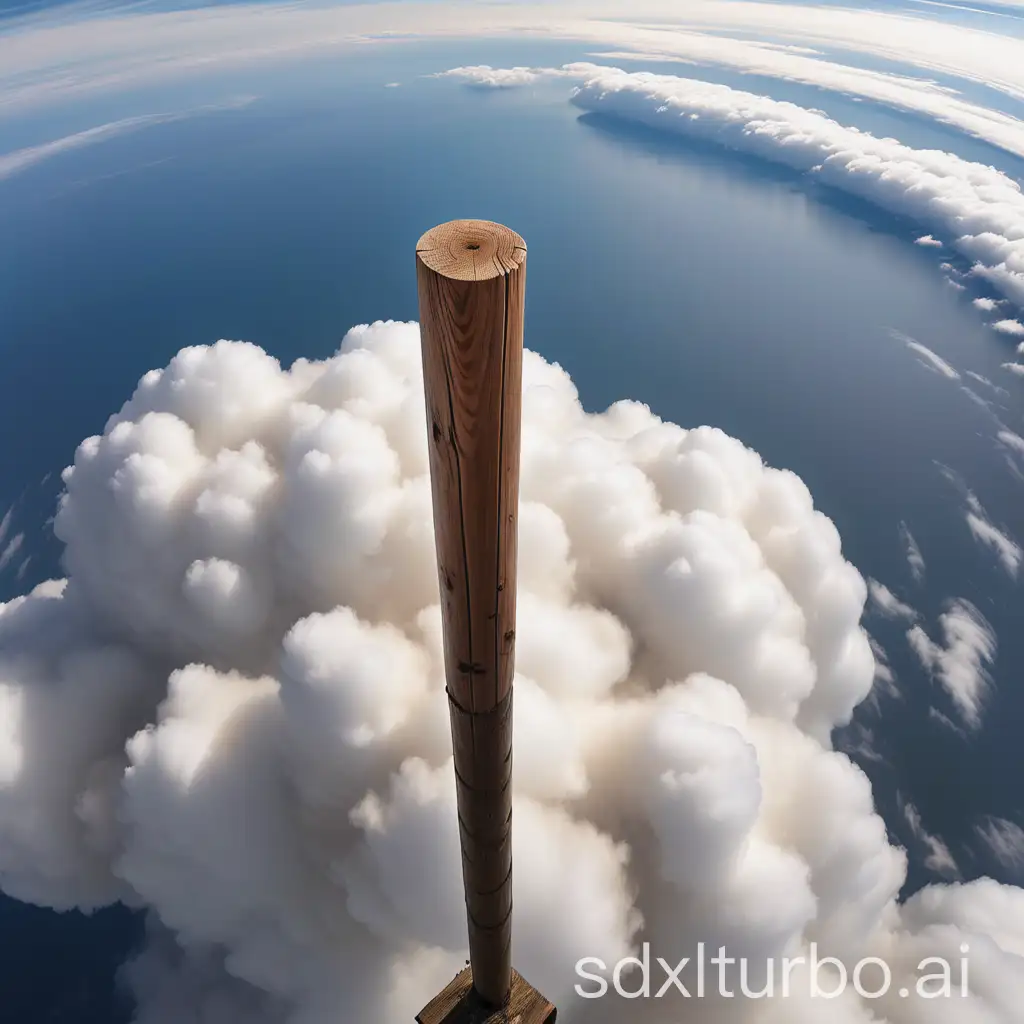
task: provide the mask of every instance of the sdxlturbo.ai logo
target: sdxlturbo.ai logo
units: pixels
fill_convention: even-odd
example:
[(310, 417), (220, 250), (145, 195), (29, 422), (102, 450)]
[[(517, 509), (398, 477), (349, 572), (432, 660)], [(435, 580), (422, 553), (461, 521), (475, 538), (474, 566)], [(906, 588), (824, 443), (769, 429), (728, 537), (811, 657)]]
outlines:
[[(592, 985), (575, 984), (575, 992), (583, 998), (594, 999), (606, 997), (610, 986), (621, 998), (705, 997), (715, 973), (708, 966), (717, 967), (717, 986), (712, 989), (722, 998), (768, 999), (777, 997), (786, 998), (798, 990), (814, 998), (835, 999), (851, 987), (861, 999), (878, 999), (889, 994), (893, 984), (892, 970), (884, 960), (876, 957), (862, 958), (848, 971), (846, 964), (833, 957), (819, 957), (816, 942), (810, 945), (808, 956), (776, 959), (770, 957), (760, 965), (751, 965), (746, 958), (729, 957), (721, 946), (716, 956), (705, 958), (705, 943), (697, 943), (697, 958), (684, 957), (673, 966), (661, 957), (655, 958), (660, 986), (652, 993), (651, 944), (644, 942), (640, 957), (626, 957), (616, 963), (611, 972), (611, 986), (607, 978), (608, 966), (598, 957), (584, 957), (575, 964), (576, 975)], [(962, 956), (955, 971), (950, 961), (940, 957), (926, 957), (917, 964), (913, 988), (901, 987), (896, 992), (902, 998), (913, 996), (928, 1000), (968, 996), (968, 945), (959, 946)], [(692, 991), (683, 984), (681, 976), (690, 964), (697, 977)], [(752, 986), (751, 975), (761, 979), (759, 989)], [(738, 992), (733, 986), (737, 976), (738, 967)]]

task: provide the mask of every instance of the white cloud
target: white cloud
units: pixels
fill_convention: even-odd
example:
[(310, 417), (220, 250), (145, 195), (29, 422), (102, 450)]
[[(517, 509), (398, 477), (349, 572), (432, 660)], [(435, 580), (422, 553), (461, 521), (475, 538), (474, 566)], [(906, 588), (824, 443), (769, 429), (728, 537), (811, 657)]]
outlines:
[(1024, 438), (1010, 430), (1004, 429), (997, 434), (997, 438), (1005, 447), (1018, 454), (1024, 455)]
[[(0, 105), (10, 110), (60, 101), (84, 91), (124, 90), (191, 77), (206, 72), (270, 62), (293, 61), (410, 39), (504, 35), (580, 41), (642, 57), (717, 66), (844, 93), (939, 120), (1023, 156), (1024, 123), (1011, 115), (971, 102), (955, 89), (927, 77), (939, 73), (987, 84), (1017, 98), (1024, 97), (1024, 40), (897, 13), (819, 7), (809, 20), (804, 7), (793, 4), (690, 0), (682, 11), (676, 0), (595, 0), (585, 5), (565, 0), (551, 3), (484, 4), (408, 2), (348, 5), (244, 4), (215, 10), (151, 11), (143, 5), (114, 12), (90, 11), (88, 17), (48, 12), (0, 30)], [(857, 65), (880, 59), (908, 67), (904, 75)], [(852, 52), (851, 64), (836, 62), (842, 51)]]
[(1024, 324), (1017, 320), (1005, 319), (991, 324), (992, 329), (998, 332), (1013, 336), (1024, 336)]
[(167, 118), (156, 115), (129, 118), (94, 127), (56, 140), (10, 152), (0, 155), (0, 180), (10, 177), (38, 163), (64, 152), (96, 144), (141, 128), (165, 122)]
[[(892, 669), (885, 651), (875, 638), (869, 635), (869, 641), (875, 660), (875, 672), (874, 677), (876, 684), (880, 684), (886, 695), (897, 698), (902, 697), (897, 684), (895, 674)], [(878, 686), (872, 692), (872, 698), (877, 696)]]
[(995, 310), (998, 306), (1002, 304), (1000, 300), (996, 300), (988, 297), (980, 297), (973, 300), (973, 305), (981, 311), (990, 312)]
[(920, 549), (916, 541), (905, 522), (901, 522), (899, 526), (900, 537), (904, 547), (908, 564), (915, 581), (919, 582), (923, 579), (926, 569), (926, 564)]
[[(418, 329), (391, 322), (353, 329), (335, 358), (283, 368), (257, 347), (234, 342), (183, 350), (166, 369), (147, 374), (125, 407), (78, 449), (55, 524), (69, 576), (0, 607), (0, 874), (8, 893), (49, 907), (90, 909), (120, 899), (151, 914), (146, 950), (128, 969), (142, 1024), (186, 1020), (275, 1024), (337, 1020), (409, 1020), (463, 963), (465, 937), (441, 649)], [(527, 352), (524, 371), (519, 620), (517, 624), (515, 847), (516, 967), (559, 1005), (559, 1020), (614, 1021), (622, 1011), (573, 999), (573, 965), (582, 954), (615, 960), (642, 939), (672, 951), (705, 940), (747, 957), (782, 956), (814, 938), (824, 956), (885, 955), (899, 978), (912, 978), (915, 961), (971, 941), (981, 949), (970, 998), (957, 1006), (958, 1022), (1009, 1021), (1003, 1006), (1024, 984), (1018, 889), (983, 883), (929, 889), (900, 906), (906, 863), (874, 809), (868, 778), (831, 745), (831, 733), (871, 691), (876, 663), (860, 621), (868, 590), (803, 483), (712, 427), (683, 430), (630, 401), (587, 415), (564, 371)], [(767, 1006), (702, 999), (701, 1019), (721, 1024), (809, 1024), (819, 1011), (809, 1001)], [(930, 663), (964, 692), (977, 640), (946, 622), (947, 648), (930, 650)], [(868, 1024), (881, 1009), (894, 1024), (922, 1024), (921, 1008), (849, 1000), (835, 1006), (845, 1024)], [(655, 1024), (661, 1006), (649, 1000), (632, 1018)]]
[(12, 505), (0, 519), (0, 543), (3, 543), (8, 533), (13, 520), (14, 509)]
[(490, 89), (502, 89), (517, 88), (546, 80), (578, 77), (569, 66), (565, 68), (533, 68), (522, 66), (503, 69), (492, 67), (488, 65), (477, 65), (456, 68), (438, 73), (430, 77), (443, 78), (450, 77), (462, 80), (473, 86)]
[(870, 597), (878, 611), (887, 618), (900, 619), (910, 622), (917, 620), (918, 614), (915, 609), (900, 600), (888, 587), (876, 580), (869, 578), (868, 583)]
[[(632, 6), (638, 21), (641, 11), (652, 17), (657, 10), (665, 15), (662, 24), (666, 36), (679, 27), (726, 33), (730, 29), (751, 34), (771, 34), (812, 47), (868, 54), (894, 62), (982, 83), (1018, 98), (1024, 93), (1024, 64), (1021, 60), (1022, 43), (1019, 38), (958, 24), (899, 13), (822, 5), (814, 8), (814, 18), (807, 18), (807, 8), (801, 4), (739, 2), (723, 4), (714, 0), (689, 0), (684, 13), (670, 0), (635, 0)], [(618, 10), (619, 4), (590, 5), (596, 17), (603, 11)]]
[(953, 234), (953, 247), (975, 261), (971, 274), (986, 279), (1014, 301), (1024, 307), (1024, 199), (1019, 184), (997, 170), (936, 150), (919, 150), (836, 123), (820, 113), (788, 103), (710, 83), (670, 76), (628, 72), (590, 64), (566, 65), (582, 81), (573, 94), (574, 103), (585, 110), (606, 112), (676, 134), (710, 140), (729, 148), (751, 153), (814, 176), (818, 180), (866, 199), (887, 210)]
[(902, 341), (913, 352), (920, 357), (917, 361), (926, 368), (950, 379), (956, 380), (960, 379), (960, 374), (954, 367), (936, 353), (926, 346), (901, 332), (891, 331), (891, 335), (898, 340)]
[(992, 403), (967, 386), (963, 386), (962, 390), (971, 401), (991, 415), (995, 415), (992, 410)]
[(0, 181), (22, 172), (37, 164), (66, 152), (92, 146), (131, 132), (204, 114), (233, 109), (238, 109), (252, 102), (252, 97), (246, 97), (230, 103), (206, 106), (189, 111), (136, 116), (93, 127), (55, 140), (9, 152), (0, 155)]
[(995, 553), (1000, 564), (1011, 578), (1016, 578), (1024, 552), (1014, 539), (994, 525), (980, 502), (974, 494), (969, 492), (967, 496), (968, 507), (966, 514), (967, 524), (975, 540)]
[[(963, 4), (946, 2), (942, 0), (908, 0), (908, 2), (930, 7), (986, 15), (990, 17), (1005, 18), (1014, 18), (1013, 13), (999, 12), (984, 8), (968, 6)], [(995, 0), (996, 3), (1014, 3), (1014, 0)]]
[(996, 656), (997, 640), (990, 624), (976, 607), (965, 599), (959, 599), (951, 602), (939, 621), (943, 636), (941, 645), (932, 640), (918, 624), (906, 633), (912, 649), (925, 669), (931, 673), (945, 689), (957, 707), (966, 725), (973, 730), (980, 728), (984, 704), (991, 687), (991, 679), (988, 670)]
[(934, 707), (929, 707), (928, 719), (935, 722), (964, 740), (968, 740), (969, 738), (967, 731), (955, 722), (948, 716)]
[(990, 817), (976, 827), (975, 832), (1002, 866), (1011, 870), (1024, 868), (1024, 829), (1012, 821), (997, 817)]
[(841, 737), (839, 748), (854, 760), (859, 759), (877, 764), (887, 764), (886, 759), (876, 750), (876, 738), (873, 730), (856, 721), (851, 724), (847, 733)]
[(942, 247), (942, 242), (936, 239), (931, 235), (924, 235), (915, 240), (916, 245), (927, 247)]
[[(996, 12), (991, 11), (991, 6), (998, 6), (1014, 8), (1019, 8), (1024, 7), (1024, 0), (986, 0), (986, 4), (989, 9), (979, 8), (980, 12), (995, 15)], [(1013, 14), (1000, 14), (997, 16), (1008, 17), (1013, 17)], [(972, 8), (964, 8), (969, 10)]]
[(1005, 370), (1017, 376), (1024, 376), (1024, 364), (1014, 362), (1002, 363), (1001, 367)]
[(965, 520), (974, 539), (980, 544), (990, 549), (996, 554), (998, 562), (1011, 578), (1016, 578), (1024, 552), (1012, 537), (1002, 529), (996, 527), (978, 498), (960, 475), (948, 466), (941, 463), (936, 463), (941, 473), (962, 495), (966, 504)]
[(974, 371), (967, 371), (966, 375), (976, 381), (987, 387), (1003, 397), (1008, 397), (1009, 393), (1003, 388), (993, 383), (989, 378)]
[(25, 539), (23, 531), (13, 536), (0, 551), (0, 573), (10, 564), (22, 547)]
[[(571, 27), (577, 36), (599, 42), (630, 43), (634, 49), (605, 51), (593, 55), (602, 60), (642, 60), (646, 62), (676, 62), (701, 66), (724, 66), (744, 73), (755, 74), (818, 87), (910, 111), (941, 121), (1018, 155), (1024, 155), (1024, 124), (1015, 117), (962, 100), (953, 90), (930, 81), (826, 61), (813, 50), (796, 53), (764, 42), (682, 30), (681, 26), (639, 26), (619, 19), (603, 23), (581, 23)], [(454, 69), (447, 74), (463, 78), (479, 87), (508, 88), (566, 75), (565, 69), (525, 68), (497, 69), (485, 66)], [(925, 235), (917, 244), (942, 246), (932, 235)]]
[(947, 844), (940, 838), (931, 834), (925, 829), (919, 812), (913, 804), (901, 801), (903, 815), (914, 837), (927, 851), (923, 862), (926, 869), (946, 878), (957, 878), (961, 876), (960, 870)]

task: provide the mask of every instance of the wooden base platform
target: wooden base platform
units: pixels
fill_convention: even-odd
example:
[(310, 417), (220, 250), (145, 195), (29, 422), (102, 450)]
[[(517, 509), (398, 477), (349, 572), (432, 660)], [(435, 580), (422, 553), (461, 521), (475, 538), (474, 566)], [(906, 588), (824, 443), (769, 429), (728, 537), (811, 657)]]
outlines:
[(556, 1009), (520, 975), (513, 970), (510, 998), (506, 1006), (498, 1009), (481, 1004), (473, 989), (471, 968), (467, 967), (420, 1012), (416, 1019), (417, 1024), (556, 1024)]

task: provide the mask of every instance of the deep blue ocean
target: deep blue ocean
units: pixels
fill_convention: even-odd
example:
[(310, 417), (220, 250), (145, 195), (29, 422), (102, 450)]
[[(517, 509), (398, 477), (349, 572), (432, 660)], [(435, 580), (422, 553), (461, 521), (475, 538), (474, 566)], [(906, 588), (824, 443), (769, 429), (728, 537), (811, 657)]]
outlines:
[[(999, 416), (1020, 433), (1024, 382), (999, 369), (1014, 350), (969, 303), (980, 292), (952, 290), (937, 265), (949, 255), (910, 244), (923, 231), (766, 164), (580, 112), (568, 103), (569, 85), (558, 82), (516, 91), (485, 92), (422, 76), (460, 64), (549, 64), (589, 58), (587, 47), (483, 42), (454, 45), (398, 44), (304, 64), (80, 103), (47, 115), (0, 121), (0, 154), (119, 118), (255, 97), (248, 105), (151, 127), (48, 160), (0, 182), (0, 511), (13, 506), (12, 532), (25, 531), (25, 547), (0, 575), (0, 601), (60, 571), (58, 550), (46, 524), (75, 447), (127, 399), (140, 376), (185, 346), (229, 338), (255, 341), (283, 360), (331, 355), (349, 326), (378, 319), (416, 319), (413, 244), (424, 230), (449, 218), (478, 217), (505, 222), (526, 237), (529, 248), (526, 344), (569, 370), (589, 410), (629, 397), (684, 425), (714, 424), (745, 441), (771, 464), (797, 471), (841, 533), (848, 559), (920, 610), (933, 637), (945, 600), (964, 596), (983, 610), (998, 634), (997, 690), (981, 734), (969, 741), (927, 718), (931, 704), (950, 713), (948, 699), (913, 660), (899, 626), (873, 616), (865, 622), (888, 652), (906, 699), (884, 702), (880, 719), (867, 716), (882, 761), (863, 760), (895, 840), (910, 846), (912, 890), (930, 879), (896, 802), (897, 790), (918, 807), (928, 830), (944, 837), (966, 871), (1018, 882), (980, 850), (971, 829), (984, 814), (1021, 819), (1024, 641), (1021, 590), (968, 534), (962, 501), (935, 463), (959, 471), (995, 520), (1024, 538), (1023, 483), (1010, 473), (993, 439), (992, 419), (955, 382), (925, 369), (891, 331), (909, 334), (963, 371), (980, 372), (1010, 391)], [(113, 968), (138, 937), (137, 922), (122, 911), (63, 916), (0, 902), (0, 1004), (3, 1021), (114, 1024), (128, 1012), (114, 1000)], [(704, 70), (695, 75), (803, 103), (913, 145), (949, 147), (1022, 178), (1024, 165), (980, 143), (956, 140), (942, 128), (808, 89)], [(907, 522), (928, 561), (927, 585), (913, 583), (897, 530)]]

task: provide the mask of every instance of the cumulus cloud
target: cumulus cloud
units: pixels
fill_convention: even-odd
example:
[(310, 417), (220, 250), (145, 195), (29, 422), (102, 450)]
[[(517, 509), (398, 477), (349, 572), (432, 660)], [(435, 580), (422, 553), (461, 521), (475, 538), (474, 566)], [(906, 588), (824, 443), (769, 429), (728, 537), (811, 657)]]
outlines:
[(450, 77), (459, 79), (474, 87), (488, 89), (508, 89), (536, 83), (543, 80), (577, 77), (571, 65), (561, 68), (535, 68), (520, 66), (509, 68), (494, 68), (488, 65), (476, 65), (450, 69), (436, 74), (431, 77), (442, 78)]
[(994, 311), (1002, 302), (989, 297), (979, 297), (974, 299), (972, 304), (978, 309), (982, 311), (989, 312)]
[(991, 324), (992, 329), (1001, 333), (1016, 337), (1024, 336), (1024, 324), (1017, 320), (1008, 319), (1004, 319)]
[(888, 618), (908, 621), (914, 621), (918, 618), (918, 614), (914, 608), (903, 602), (885, 585), (874, 579), (869, 579), (868, 584), (870, 597), (874, 606), (880, 614)]
[(1024, 829), (1012, 821), (997, 817), (991, 817), (975, 827), (976, 834), (1000, 864), (1009, 870), (1018, 870), (1024, 867)]
[(562, 67), (582, 82), (573, 92), (573, 102), (583, 110), (603, 112), (676, 134), (703, 139), (776, 162), (952, 236), (951, 246), (973, 262), (971, 274), (986, 280), (1019, 306), (1024, 306), (1024, 198), (1018, 183), (998, 170), (937, 150), (920, 150), (837, 123), (820, 112), (717, 84), (647, 72), (633, 73), (592, 64), (575, 64)]
[(931, 235), (924, 235), (915, 240), (916, 245), (927, 247), (942, 247), (942, 242), (936, 239)]
[[(149, 913), (147, 945), (126, 969), (142, 1024), (187, 1020), (292, 1024), (408, 1019), (462, 966), (466, 951), (417, 325), (387, 322), (352, 329), (333, 358), (284, 368), (258, 347), (234, 341), (187, 349), (142, 379), (128, 403), (77, 450), (54, 525), (68, 574), (0, 607), (0, 879), (8, 894), (50, 907), (92, 909), (119, 899)], [(623, 1007), (576, 1000), (574, 965), (582, 955), (613, 962), (645, 940), (677, 959), (703, 940), (749, 958), (781, 957), (815, 941), (828, 956), (883, 955), (911, 985), (916, 961), (970, 940), (981, 950), (971, 997), (957, 1006), (958, 1022), (1011, 1021), (1004, 1001), (1024, 984), (1018, 889), (975, 883), (930, 889), (900, 905), (906, 855), (890, 845), (865, 775), (830, 740), (871, 692), (877, 664), (860, 622), (868, 589), (802, 482), (714, 428), (681, 429), (628, 400), (588, 415), (564, 370), (525, 354), (517, 653), (514, 821), (516, 966), (573, 1020), (620, 1021)], [(944, 623), (946, 645), (923, 644), (928, 663), (971, 709), (981, 698), (964, 677), (987, 659), (978, 621), (959, 604)], [(812, 1001), (767, 1004), (712, 999), (679, 1010), (685, 1020), (759, 1024), (818, 1020)], [(894, 1024), (924, 1024), (927, 1006), (891, 1001), (883, 1010)], [(839, 1020), (870, 1024), (879, 1006), (847, 998)], [(633, 1018), (660, 1021), (661, 1005), (650, 1000)]]
[(926, 569), (926, 564), (919, 546), (905, 522), (901, 522), (899, 526), (899, 532), (911, 573), (915, 581), (919, 582), (923, 579)]
[(919, 812), (913, 804), (901, 800), (902, 812), (914, 838), (925, 849), (924, 868), (946, 878), (960, 878), (960, 870), (947, 844), (940, 838), (928, 832), (924, 826)]
[(908, 642), (924, 668), (942, 685), (957, 708), (966, 725), (976, 731), (981, 725), (983, 708), (992, 686), (989, 669), (994, 662), (997, 649), (996, 635), (987, 620), (975, 606), (964, 598), (951, 601), (939, 620), (942, 636), (942, 643), (934, 642), (920, 625), (913, 626), (907, 633)]
[(1024, 376), (1024, 363), (1009, 362), (1001, 364), (1002, 368), (1016, 376)]

